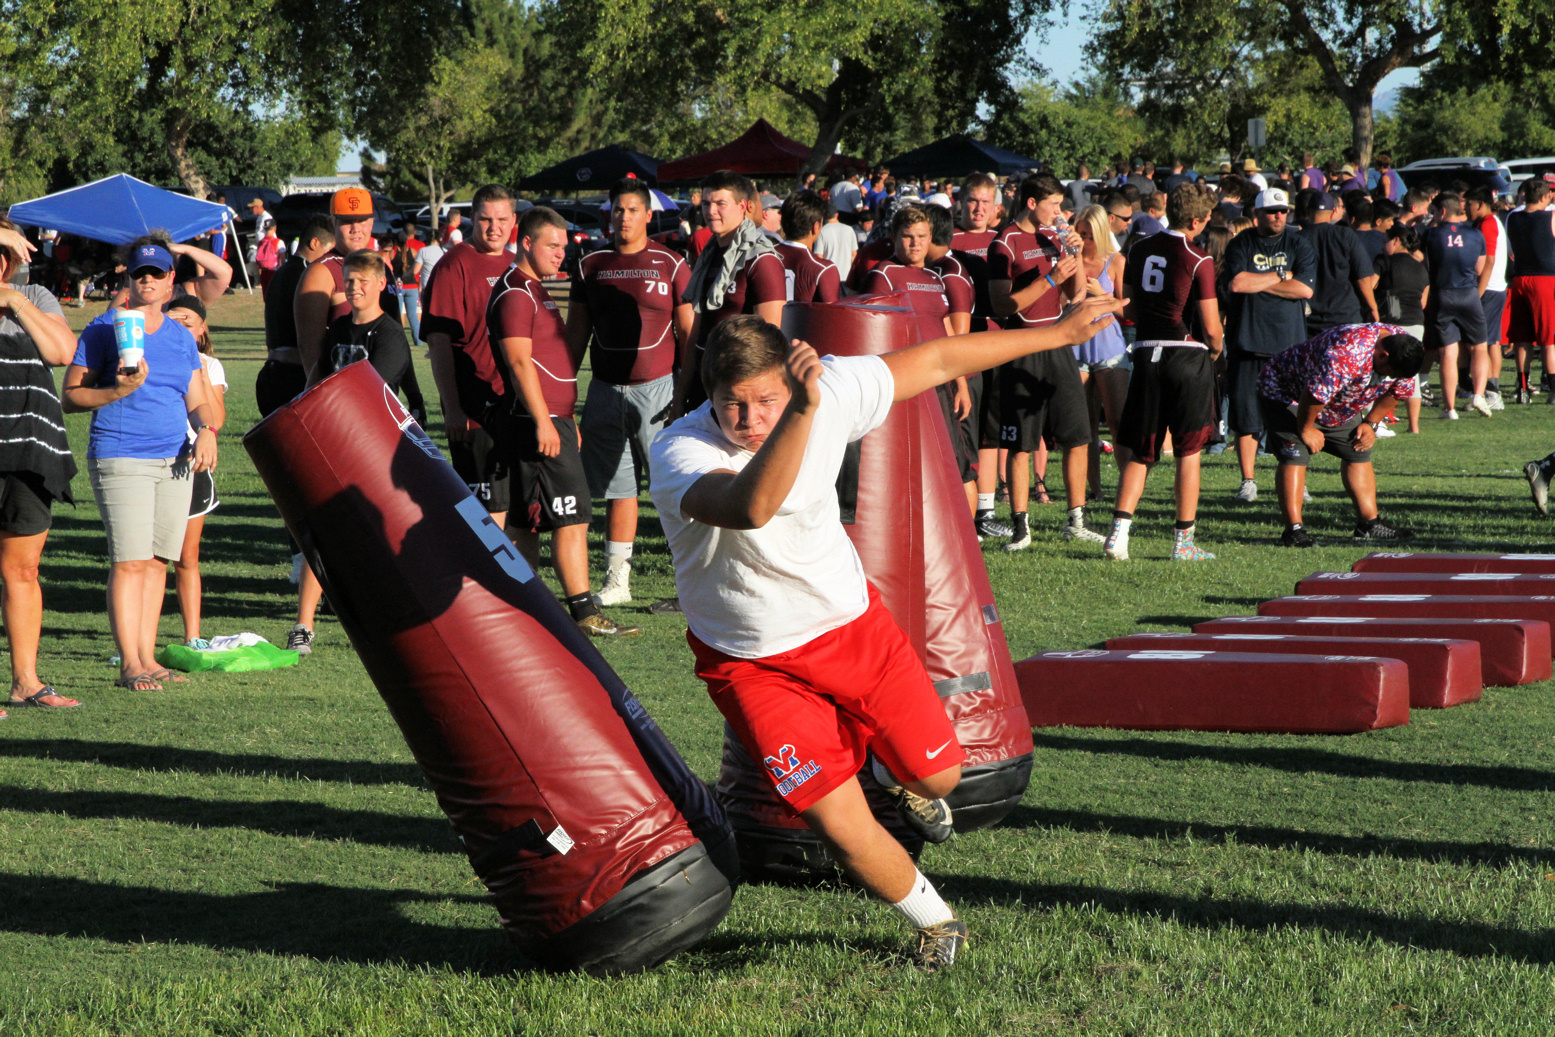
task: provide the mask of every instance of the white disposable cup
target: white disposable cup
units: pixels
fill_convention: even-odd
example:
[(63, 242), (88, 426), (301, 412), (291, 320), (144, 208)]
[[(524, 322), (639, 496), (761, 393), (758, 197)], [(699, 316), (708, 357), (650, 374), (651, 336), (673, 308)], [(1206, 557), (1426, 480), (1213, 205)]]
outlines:
[(134, 368), (139, 366), (144, 355), (144, 335), (145, 319), (144, 314), (136, 310), (127, 310), (122, 309), (114, 311), (113, 326), (121, 366), (125, 368)]

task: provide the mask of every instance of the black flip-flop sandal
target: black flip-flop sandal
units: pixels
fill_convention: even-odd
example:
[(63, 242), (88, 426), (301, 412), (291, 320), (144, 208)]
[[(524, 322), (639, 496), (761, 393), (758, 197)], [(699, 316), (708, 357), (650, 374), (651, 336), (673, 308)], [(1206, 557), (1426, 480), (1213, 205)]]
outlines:
[(70, 705), (50, 705), (39, 701), (43, 698), (52, 696), (64, 698), (52, 686), (44, 685), (41, 689), (32, 695), (19, 699), (10, 699), (4, 704), (16, 707), (34, 707), (46, 709), (66, 709), (75, 708), (83, 704), (77, 700)]

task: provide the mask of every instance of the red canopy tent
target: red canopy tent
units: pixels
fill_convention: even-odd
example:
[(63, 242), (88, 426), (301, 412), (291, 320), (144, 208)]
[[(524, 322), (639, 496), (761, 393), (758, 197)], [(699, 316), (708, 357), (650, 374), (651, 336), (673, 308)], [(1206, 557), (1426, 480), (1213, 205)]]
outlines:
[[(658, 168), (657, 175), (660, 182), (697, 180), (719, 170), (730, 170), (750, 176), (796, 176), (812, 148), (780, 133), (764, 119), (758, 119), (754, 125), (737, 139), (716, 149), (663, 164)], [(867, 164), (856, 158), (833, 154), (825, 167), (827, 171), (852, 168), (865, 169)]]

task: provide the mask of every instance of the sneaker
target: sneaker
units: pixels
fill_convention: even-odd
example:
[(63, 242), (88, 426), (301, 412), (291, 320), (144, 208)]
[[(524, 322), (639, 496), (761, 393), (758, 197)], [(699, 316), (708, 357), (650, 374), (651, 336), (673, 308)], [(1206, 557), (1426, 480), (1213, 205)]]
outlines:
[(292, 555), (292, 570), (289, 579), (294, 586), (300, 584), (304, 563), (304, 555), (300, 552)]
[(1023, 550), (1029, 547), (1031, 543), (1031, 538), (1028, 526), (1018, 534), (1012, 533), (1009, 542), (1004, 545), (1004, 550), (1011, 553)]
[(1390, 438), (1394, 437), (1398, 434), (1387, 424), (1381, 424), (1376, 427), (1374, 435), (1378, 438)]
[(1363, 543), (1378, 541), (1391, 541), (1409, 539), (1414, 535), (1409, 532), (1391, 527), (1376, 519), (1368, 528), (1358, 524), (1353, 535), (1353, 541)]
[(914, 966), (925, 972), (936, 972), (952, 966), (960, 949), (969, 941), (969, 930), (964, 922), (954, 917), (950, 920), (917, 930), (919, 946), (908, 955)]
[(310, 654), (315, 637), (314, 631), (299, 623), (294, 626), (289, 632), (286, 643), (286, 649), (295, 651), (302, 655)]
[(1458, 420), (1458, 412), (1454, 409), (1446, 409), (1441, 412), (1439, 416), (1439, 420), (1447, 420), (1454, 421)]
[(1235, 496), (1235, 500), (1245, 503), (1250, 503), (1256, 501), (1258, 493), (1255, 480), (1251, 479), (1242, 479), (1239, 489)]
[(954, 834), (951, 810), (943, 799), (930, 800), (902, 787), (884, 789), (905, 822), (927, 842), (937, 844), (946, 842)]
[(1485, 398), (1489, 408), (1492, 412), (1505, 410), (1505, 404), (1501, 392), (1491, 391), (1485, 394)]
[(1541, 515), (1548, 515), (1548, 505), (1549, 474), (1541, 461), (1529, 461), (1523, 468), (1524, 474), (1528, 481), (1534, 504)]
[(1129, 559), (1127, 535), (1119, 537), (1115, 532), (1106, 539), (1104, 546), (1104, 558), (1111, 560), (1125, 561)]
[(653, 602), (648, 608), (649, 613), (655, 615), (683, 615), (683, 610), (677, 597)]
[(1469, 389), (1461, 385), (1455, 389), (1455, 399), (1464, 401), (1472, 399), (1472, 395)]
[(1303, 503), (1311, 503), (1315, 500), (1304, 484), (1303, 489)]
[(1107, 541), (1105, 537), (1091, 529), (1082, 522), (1077, 524), (1066, 524), (1062, 532), (1062, 538), (1066, 541), (1078, 541), (1082, 542), (1103, 544)]
[(622, 625), (600, 613), (596, 612), (576, 621), (578, 628), (593, 637), (624, 636), (637, 636), (642, 634), (642, 628), (635, 626)]
[(1304, 528), (1286, 529), (1282, 534), (1280, 542), (1282, 547), (1309, 548), (1315, 546), (1315, 540)]
[(1519, 405), (1527, 405), (1532, 403), (1532, 394), (1526, 389), (1519, 388), (1516, 393), (1515, 403)]
[(599, 592), (593, 596), (595, 604), (599, 606), (617, 605), (627, 603), (632, 600), (629, 588), (630, 562), (620, 562), (608, 568), (605, 580)]
[(1483, 416), (1487, 417), (1491, 416), (1492, 412), (1487, 400), (1483, 395), (1476, 395), (1471, 398), (1470, 408)]
[(975, 518), (975, 526), (979, 539), (1001, 539), (1011, 537), (1012, 529), (1007, 525), (997, 520), (994, 516), (994, 511), (990, 509), (983, 511), (977, 511)]
[(191, 638), (184, 643), (184, 647), (197, 651), (210, 651), (211, 645), (209, 640), (202, 638)]
[(1426, 386), (1422, 385), (1418, 388), (1418, 395), (1424, 405), (1433, 407), (1437, 405), (1439, 398), (1435, 391)]
[(1175, 540), (1172, 557), (1172, 561), (1193, 562), (1199, 561), (1214, 560), (1216, 556), (1198, 547), (1194, 542), (1192, 531), (1178, 531)]

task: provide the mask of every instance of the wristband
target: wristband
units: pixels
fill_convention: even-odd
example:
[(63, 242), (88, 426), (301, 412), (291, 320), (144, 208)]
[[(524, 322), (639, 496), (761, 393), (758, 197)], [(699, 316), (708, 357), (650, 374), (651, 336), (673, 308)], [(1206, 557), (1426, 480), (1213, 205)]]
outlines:
[(1051, 287), (1057, 289), (1057, 284), (1052, 278), (1050, 274), (1043, 274), (1044, 278)]

